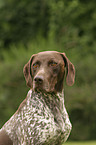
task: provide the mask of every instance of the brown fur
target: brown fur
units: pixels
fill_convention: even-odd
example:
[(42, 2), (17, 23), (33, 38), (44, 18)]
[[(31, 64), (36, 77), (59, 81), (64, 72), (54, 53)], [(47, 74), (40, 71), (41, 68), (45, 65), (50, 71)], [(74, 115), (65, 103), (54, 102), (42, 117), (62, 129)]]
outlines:
[(13, 145), (12, 141), (11, 140), (8, 136), (4, 130), (3, 129), (0, 133), (0, 145)]
[[(65, 53), (60, 53), (56, 51), (44, 51), (46, 52), (41, 52), (37, 54), (31, 56), (30, 60), (29, 61), (25, 66), (23, 71), (27, 84), (30, 88), (37, 89), (35, 88), (40, 86), (36, 86), (36, 81), (35, 83), (34, 78), (38, 77), (43, 80), (42, 84), (40, 84), (41, 89), (48, 92), (61, 92), (63, 88), (63, 83), (65, 71), (66, 68), (66, 84), (70, 86), (74, 84), (75, 74), (75, 70), (74, 66), (69, 60), (66, 56)], [(51, 66), (48, 64), (52, 63), (52, 61), (56, 63), (56, 66), (49, 67)], [(32, 65), (36, 64), (36, 62), (38, 66), (39, 67), (34, 69), (34, 66)]]

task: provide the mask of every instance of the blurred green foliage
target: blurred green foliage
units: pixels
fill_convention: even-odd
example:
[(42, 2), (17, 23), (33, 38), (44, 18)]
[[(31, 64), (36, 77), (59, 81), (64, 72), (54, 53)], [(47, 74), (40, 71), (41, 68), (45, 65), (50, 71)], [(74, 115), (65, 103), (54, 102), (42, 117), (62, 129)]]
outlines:
[(60, 1), (54, 0), (40, 0), (36, 1), (32, 0), (0, 0), (0, 126), (2, 126), (16, 110), (25, 97), (29, 88), (26, 87), (26, 85), (23, 74), (23, 68), (25, 64), (28, 61), (32, 54), (37, 53), (41, 51), (52, 50), (56, 50), (61, 52), (65, 52), (67, 56), (74, 65), (76, 70), (76, 80), (74, 86), (70, 87), (66, 86), (66, 82), (64, 82), (65, 94), (65, 101), (66, 107), (69, 113), (70, 118), (73, 125), (73, 128), (69, 140), (89, 140), (96, 139), (96, 91), (96, 35), (96, 11), (95, 0), (59, 0)]

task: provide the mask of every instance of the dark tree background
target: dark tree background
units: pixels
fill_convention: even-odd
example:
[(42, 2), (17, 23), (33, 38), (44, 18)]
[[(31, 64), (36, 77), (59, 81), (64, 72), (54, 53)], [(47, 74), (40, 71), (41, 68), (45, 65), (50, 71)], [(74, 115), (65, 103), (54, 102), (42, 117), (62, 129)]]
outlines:
[(73, 129), (70, 136), (70, 140), (96, 140), (96, 76), (96, 20), (96, 0), (34, 0), (0, 0), (0, 127), (4, 124), (16, 110), (21, 102), (26, 96), (28, 89), (25, 83), (23, 75), (23, 69), (24, 65), (28, 60), (32, 54), (42, 51), (51, 50), (56, 50), (61, 52), (65, 52), (69, 59), (75, 66), (76, 72), (76, 76), (75, 85), (71, 87), (66, 86), (66, 81), (64, 82), (65, 90), (65, 101), (66, 107), (69, 113), (70, 118), (73, 125)]

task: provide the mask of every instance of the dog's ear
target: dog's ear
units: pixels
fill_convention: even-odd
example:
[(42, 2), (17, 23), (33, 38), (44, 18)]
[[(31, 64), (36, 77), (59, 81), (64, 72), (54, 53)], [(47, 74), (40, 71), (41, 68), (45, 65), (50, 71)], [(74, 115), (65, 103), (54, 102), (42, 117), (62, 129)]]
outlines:
[(61, 53), (61, 54), (63, 57), (65, 64), (67, 72), (66, 76), (67, 74), (66, 79), (66, 81), (67, 85), (72, 86), (74, 84), (75, 76), (75, 70), (74, 66), (69, 60), (66, 56), (65, 53)]
[(32, 75), (31, 66), (33, 59), (35, 56), (36, 55), (32, 55), (30, 59), (27, 64), (26, 63), (23, 69), (24, 76), (26, 81), (27, 86), (31, 88), (32, 88)]

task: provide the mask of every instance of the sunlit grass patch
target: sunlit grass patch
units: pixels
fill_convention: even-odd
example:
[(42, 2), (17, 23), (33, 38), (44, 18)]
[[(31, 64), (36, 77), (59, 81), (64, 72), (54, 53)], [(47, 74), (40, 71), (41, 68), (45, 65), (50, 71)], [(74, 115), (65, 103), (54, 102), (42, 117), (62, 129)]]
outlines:
[(67, 142), (62, 145), (66, 145), (64, 144), (68, 145), (96, 145), (96, 141), (89, 141), (85, 142)]

